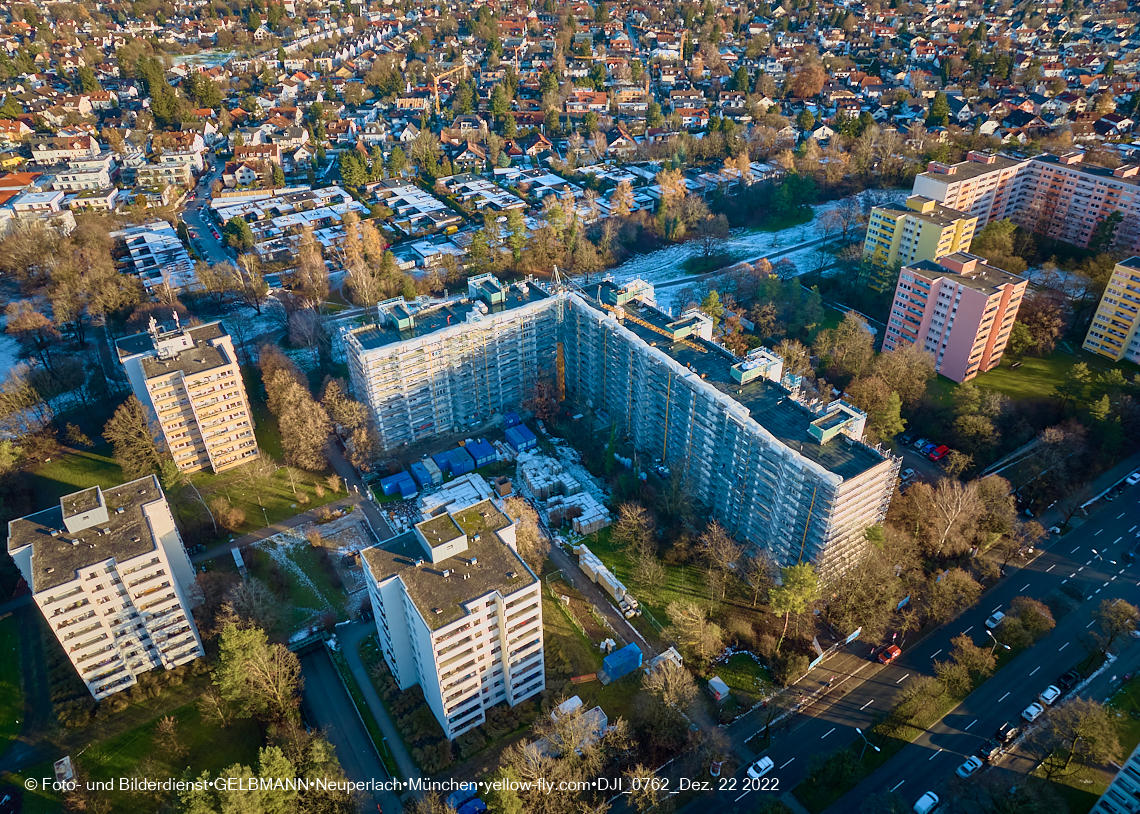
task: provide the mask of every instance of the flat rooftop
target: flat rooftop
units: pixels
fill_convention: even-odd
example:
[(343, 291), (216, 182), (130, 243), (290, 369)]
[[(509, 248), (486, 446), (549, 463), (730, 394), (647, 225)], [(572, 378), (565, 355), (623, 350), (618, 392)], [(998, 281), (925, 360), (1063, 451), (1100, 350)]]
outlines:
[(108, 521), (75, 533), (67, 532), (64, 523), (64, 506), (71, 517), (96, 506), (94, 488), (63, 497), (59, 505), (13, 521), (9, 525), (8, 551), (13, 552), (28, 545), (32, 545), (32, 592), (37, 594), (72, 581), (80, 569), (103, 562), (112, 557), (120, 562), (134, 558), (156, 549), (156, 544), (142, 510), (142, 506), (165, 498), (155, 478), (150, 476), (120, 486), (102, 490), (108, 513)]
[[(414, 314), (414, 327), (407, 330), (398, 330), (390, 324), (381, 325), (375, 324), (351, 331), (364, 350), (372, 350), (394, 343), (422, 337), (443, 329), (464, 323), (468, 314), (475, 310), (478, 300), (466, 299), (435, 308), (421, 310)], [(547, 299), (549, 295), (533, 284), (528, 284), (528, 290), (525, 294), (513, 285), (508, 288), (504, 303), (488, 306), (488, 314), (497, 314)]]
[(415, 562), (425, 560), (425, 552), (414, 531), (410, 531), (361, 552), (376, 581), (381, 582), (392, 577), (399, 577), (406, 587), (407, 592), (431, 630), (437, 630), (467, 615), (466, 604), (495, 591), (506, 596), (538, 582), (517, 554), (496, 535), (482, 532), (503, 529), (511, 522), (489, 500), (456, 513), (455, 519), (469, 538), (467, 551), (434, 564), (429, 561), (417, 567)]
[[(961, 285), (988, 295), (996, 294), (1003, 285), (1016, 285), (1026, 279), (1019, 276), (979, 261), (970, 273), (962, 274), (931, 261), (923, 260), (903, 267), (916, 272), (929, 279), (949, 278)], [(976, 257), (957, 252), (945, 258), (960, 261), (967, 261)]]
[(950, 227), (960, 220), (974, 218), (974, 216), (937, 204), (928, 212), (917, 211), (902, 204), (894, 203), (888, 203), (875, 208), (897, 217), (907, 215), (942, 228)]
[[(233, 363), (221, 350), (209, 343), (226, 335), (225, 327), (219, 321), (205, 325), (186, 328), (181, 332), (193, 341), (193, 345), (161, 359), (154, 336), (148, 332), (122, 338), (115, 342), (120, 360), (142, 354), (152, 354), (141, 359), (141, 366), (145, 377), (149, 379), (167, 375), (177, 370), (188, 376)], [(157, 340), (179, 336), (177, 331), (160, 332)]]
[(1025, 159), (1017, 159), (1001, 155), (996, 155), (992, 163), (986, 163), (967, 160), (953, 164), (954, 172), (950, 174), (928, 171), (918, 174), (921, 176), (947, 183), (953, 183), (964, 180), (969, 180), (993, 172), (1014, 167), (1025, 162)]
[[(120, 360), (130, 356), (154, 351), (156, 348), (153, 337), (150, 333), (145, 332), (116, 339), (116, 348)], [(226, 335), (226, 330), (221, 322), (214, 322), (203, 325), (190, 327), (185, 329), (194, 341), (211, 341)]]
[(1088, 175), (1132, 186), (1140, 186), (1140, 175), (1125, 177), (1115, 176), (1113, 169), (1083, 161), (1068, 165), (1062, 164), (1058, 156), (1050, 154), (1041, 154), (1033, 157), (1032, 161), (1063, 167)]
[(680, 342), (674, 342), (654, 328), (663, 329), (676, 322), (672, 318), (634, 299), (624, 304), (625, 311), (646, 325), (625, 318), (623, 325), (642, 339), (704, 378), (706, 382), (744, 406), (752, 418), (783, 443), (809, 460), (845, 479), (854, 478), (880, 464), (885, 458), (869, 446), (859, 443), (849, 443), (847, 436), (838, 436), (821, 445), (809, 432), (812, 422), (822, 417), (792, 399), (788, 390), (774, 382), (761, 378), (743, 385), (732, 379), (731, 368), (739, 361), (726, 351), (708, 341), (692, 336)]

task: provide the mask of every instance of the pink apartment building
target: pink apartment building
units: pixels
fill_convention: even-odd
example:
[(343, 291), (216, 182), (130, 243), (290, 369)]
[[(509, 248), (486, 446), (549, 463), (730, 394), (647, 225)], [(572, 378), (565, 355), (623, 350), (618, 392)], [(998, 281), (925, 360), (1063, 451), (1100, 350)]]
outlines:
[(934, 357), (936, 371), (960, 383), (999, 365), (1028, 282), (1023, 278), (986, 264), (984, 258), (958, 251), (935, 262), (923, 261), (901, 267), (883, 346), (883, 351), (891, 351), (905, 344), (916, 344)]
[(1099, 223), (1117, 210), (1124, 216), (1114, 235), (1115, 245), (1129, 251), (1140, 251), (1140, 165), (1125, 165), (1114, 169), (1083, 163), (1083, 153), (1075, 151), (1058, 156), (1049, 155), (1021, 158), (971, 151), (966, 161), (951, 165), (932, 162), (927, 171), (916, 176), (912, 193), (936, 201), (943, 206), (978, 217), (978, 231), (988, 222), (1008, 218), (1028, 229), (1085, 248)]

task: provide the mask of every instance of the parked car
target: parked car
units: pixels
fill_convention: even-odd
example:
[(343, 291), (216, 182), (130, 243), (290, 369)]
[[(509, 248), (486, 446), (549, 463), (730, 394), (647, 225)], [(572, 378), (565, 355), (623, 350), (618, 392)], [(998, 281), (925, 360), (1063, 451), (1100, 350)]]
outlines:
[(904, 433), (900, 438), (900, 445), (905, 446), (910, 445), (914, 438), (911, 433)]
[(1129, 485), (1135, 485), (1140, 483), (1140, 469), (1127, 477), (1126, 482)]
[(929, 443), (928, 439), (924, 438), (920, 438), (914, 442), (913, 447), (917, 450), (921, 450)]
[(950, 449), (947, 445), (941, 445), (928, 454), (931, 461), (939, 461), (947, 455)]
[(930, 814), (936, 809), (939, 804), (939, 798), (933, 791), (928, 791), (922, 795), (913, 807), (914, 814)]
[(997, 759), (1004, 753), (1001, 744), (995, 740), (988, 740), (979, 748), (978, 755), (988, 762), (992, 762)]
[(1052, 706), (1062, 694), (1061, 689), (1054, 685), (1049, 685), (1039, 696), (1039, 700), (1047, 706)]
[(723, 765), (723, 761), (713, 761), (710, 766), (710, 775), (714, 778), (720, 777)]
[(1020, 732), (1018, 728), (1010, 722), (1006, 722), (997, 730), (996, 735), (997, 740), (1003, 743), (1007, 744), (1014, 740)]
[(763, 757), (748, 767), (747, 772), (748, 778), (757, 779), (764, 776), (773, 769), (774, 763), (772, 759), (768, 757)]
[(487, 805), (479, 798), (476, 797), (466, 802), (457, 810), (457, 814), (484, 814), (488, 809)]
[(900, 475), (902, 481), (906, 482), (915, 477), (916, 473), (914, 469), (909, 468), (902, 471), (901, 476)]
[(971, 756), (962, 764), (956, 770), (956, 774), (962, 778), (968, 778), (974, 773), (983, 765), (981, 759), (975, 756)]
[(1036, 703), (1032, 703), (1022, 712), (1022, 716), (1026, 721), (1031, 723), (1038, 719), (1044, 711), (1043, 705)]
[(933, 442), (929, 442), (921, 450), (921, 454), (925, 456), (929, 456), (931, 452), (938, 448), (939, 445)]
[(890, 645), (878, 654), (878, 661), (886, 666), (891, 663), (901, 655), (901, 649), (895, 645)]
[(985, 621), (985, 625), (988, 629), (993, 630), (997, 628), (1001, 624), (1005, 617), (1004, 611), (996, 611)]
[(1076, 669), (1072, 669), (1058, 679), (1057, 684), (1062, 690), (1069, 690), (1081, 681), (1083, 677), (1082, 673)]
[(478, 788), (477, 784), (473, 782), (464, 782), (454, 791), (445, 798), (446, 805), (452, 809), (457, 810), (465, 803), (474, 798), (477, 792)]

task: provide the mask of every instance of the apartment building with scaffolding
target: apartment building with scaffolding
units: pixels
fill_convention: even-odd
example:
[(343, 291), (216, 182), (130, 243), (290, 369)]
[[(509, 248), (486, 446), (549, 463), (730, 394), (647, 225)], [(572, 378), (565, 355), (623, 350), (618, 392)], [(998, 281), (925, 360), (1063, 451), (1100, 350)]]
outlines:
[(489, 498), (460, 509), (449, 507), (417, 524), (407, 532), (361, 552), (383, 656), (401, 690), (420, 684), (429, 707), (451, 740), (486, 720), (486, 709), (504, 701), (512, 707), (545, 689), (541, 583), (515, 550), (515, 525)]
[(405, 302), (401, 297), (378, 304), (379, 322), (343, 334), (355, 394), (371, 406), (383, 448), (391, 449), (443, 434), (482, 425), (493, 416), (516, 408), (527, 399), (536, 381), (547, 373), (555, 352), (556, 319), (550, 296), (538, 287), (524, 282), (506, 286), (490, 273), (469, 278), (465, 294), (442, 301)]
[(94, 698), (100, 700), (135, 685), (140, 674), (157, 668), (170, 669), (204, 655), (189, 605), (195, 575), (157, 478), (150, 476), (105, 490), (95, 486), (63, 497), (55, 507), (9, 522), (8, 551), (17, 565), (48, 625)]
[(147, 332), (118, 339), (116, 345), (119, 359), (125, 368), (133, 391), (161, 428), (167, 446), (180, 470), (187, 472), (209, 469), (216, 473), (242, 464), (258, 454), (251, 410), (232, 341), (220, 321), (183, 329), (176, 315), (173, 329), (161, 326), (152, 318)]
[(621, 288), (607, 282), (568, 295), (562, 326), (566, 394), (576, 402), (608, 414), (639, 452), (660, 459), (683, 476), (692, 492), (733, 535), (766, 551), (777, 567), (808, 560), (816, 565), (824, 582), (832, 579), (862, 557), (865, 529), (883, 520), (893, 492), (900, 461), (887, 451), (862, 443), (866, 415), (846, 402), (813, 400), (804, 395), (798, 378), (783, 375), (783, 360), (762, 348), (742, 360), (712, 341), (712, 320), (699, 312), (688, 312), (675, 319), (654, 307), (652, 287), (639, 281)]
[[(559, 393), (613, 422), (634, 448), (682, 473), (692, 491), (734, 535), (767, 551), (778, 566), (811, 560), (828, 580), (856, 562), (863, 551), (865, 529), (883, 519), (893, 491), (900, 459), (862, 442), (865, 414), (844, 402), (811, 400), (796, 378), (783, 376), (782, 359), (761, 350), (743, 361), (712, 341), (712, 321), (695, 310), (675, 319), (656, 308), (652, 286), (639, 280), (620, 287), (606, 281), (579, 291), (542, 291), (533, 283), (513, 298), (510, 308), (484, 315), (473, 303), (449, 307), (481, 313), (480, 319), (449, 324), (434, 310), (431, 323), (419, 322), (400, 333), (394, 322), (346, 332), (345, 343), (355, 389), (374, 409), (386, 447), (424, 440), (440, 433), (463, 429), (521, 404), (529, 390), (519, 379), (518, 368), (523, 363), (522, 381), (554, 375)], [(471, 300), (483, 283), (490, 292), (504, 290), (492, 277), (472, 281)], [(512, 332), (510, 342), (497, 339), (495, 331)], [(487, 322), (488, 315), (504, 320), (501, 329)]]
[(1140, 252), (1140, 165), (1126, 165), (1113, 169), (1083, 162), (1083, 152), (1073, 151), (1057, 156), (1045, 154), (1026, 159), (971, 151), (965, 161), (952, 165), (933, 162), (914, 179), (913, 193), (933, 200), (944, 206), (977, 217), (979, 229), (989, 222), (1008, 218), (1027, 229), (1082, 247), (1087, 247), (1101, 221), (1119, 210), (1123, 219), (1114, 232), (1114, 244), (1127, 250)]
[(1116, 264), (1088, 331), (1083, 345), (1084, 349), (1110, 358), (1116, 361), (1126, 360), (1140, 364), (1140, 257), (1132, 257)]

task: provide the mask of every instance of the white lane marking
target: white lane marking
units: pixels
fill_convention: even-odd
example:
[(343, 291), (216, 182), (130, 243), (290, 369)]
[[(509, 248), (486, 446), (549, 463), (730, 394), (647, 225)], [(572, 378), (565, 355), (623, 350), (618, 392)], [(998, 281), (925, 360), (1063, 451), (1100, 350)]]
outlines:
[[(1086, 565), (1082, 566), (1077, 569), (1077, 572), (1083, 571), (1084, 569), (1088, 564), (1087, 562)], [(1072, 575), (1070, 576), (1075, 576), (1075, 573)], [(1090, 562), (1091, 564), (1091, 559)]]
[(828, 732), (821, 736), (821, 739), (826, 738), (827, 736), (831, 734), (835, 731), (835, 727), (831, 728)]
[(1027, 583), (1022, 589), (1019, 590), (1024, 591), (1029, 587), (1031, 583)]
[(1123, 538), (1122, 536), (1116, 539), (1113, 544), (1119, 543)]
[(1099, 536), (1099, 534), (1103, 532), (1103, 529), (1099, 529), (1094, 535), (1095, 536)]
[(736, 798), (734, 802), (738, 801), (751, 792), (752, 789), (749, 789)]
[(973, 725), (977, 723), (977, 719), (973, 721), (965, 727), (964, 726), (964, 731), (969, 730)]
[(1099, 588), (1094, 591), (1094, 594), (1098, 594), (1101, 592), (1102, 588)]
[(1034, 674), (1040, 670), (1040, 666), (1039, 666), (1029, 673), (1029, 676), (1033, 676)]
[(1124, 517), (1126, 513), (1123, 513), (1117, 517), (1118, 520), (1123, 518)]
[(1009, 696), (1010, 692), (1008, 692), (1000, 698), (998, 703), (1000, 703), (1005, 700), (1005, 698)]
[(1071, 552), (1071, 554), (1076, 553), (1080, 548), (1080, 546), (1076, 546)]
[(1055, 566), (1055, 565), (1056, 564), (1052, 565), (1047, 569), (1046, 573), (1050, 572)]
[(909, 677), (908, 673), (901, 678), (896, 681), (896, 684), (900, 683), (904, 680)]
[(789, 764), (795, 760), (794, 756), (786, 762), (777, 768), (782, 769), (789, 765)]
[[(1092, 561), (1092, 559), (1091, 559), (1085, 563), (1085, 567), (1086, 566), (1090, 565)], [(1084, 566), (1082, 566), (1082, 570), (1083, 568)]]
[(1139, 527), (1135, 525), (1129, 529), (1129, 531), (1130, 533), (1134, 531)]
[(900, 781), (896, 786), (893, 787), (888, 791), (893, 792), (895, 791), (905, 783), (905, 779), (904, 781)]
[[(1108, 587), (1110, 583), (1111, 582), (1106, 581), (1102, 587)], [(1113, 579), (1117, 578), (1114, 575)]]
[(943, 651), (940, 648), (939, 650), (932, 654), (931, 657), (932, 659)]
[(1091, 628), (1092, 625), (1096, 623), (1095, 622), (1094, 620), (1093, 622), (1090, 622), (1087, 626), (1086, 624), (1086, 629)]
[(872, 704), (874, 699), (870, 700), (859, 709), (863, 710), (868, 706)]
[(963, 634), (968, 633), (973, 629), (973, 628), (972, 624), (971, 626), (963, 631)]
[[(1067, 583), (1068, 579), (1067, 578), (1063, 580), (1062, 583), (1063, 584)], [(1138, 584), (1140, 584), (1139, 582)]]
[(937, 752), (932, 755), (928, 760), (932, 760), (940, 754), (943, 750), (940, 748)]
[(1066, 643), (1062, 645), (1059, 649), (1059, 652), (1063, 651), (1069, 644), (1067, 641)]
[(1002, 605), (999, 604), (999, 606), (995, 607), (991, 613), (997, 612), (997, 611), (1001, 609)]

